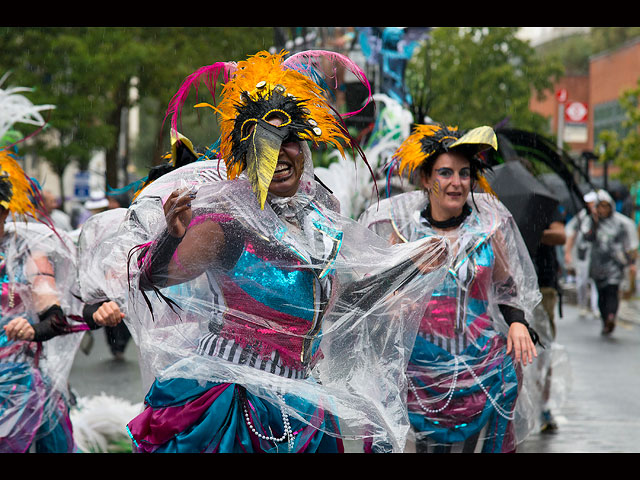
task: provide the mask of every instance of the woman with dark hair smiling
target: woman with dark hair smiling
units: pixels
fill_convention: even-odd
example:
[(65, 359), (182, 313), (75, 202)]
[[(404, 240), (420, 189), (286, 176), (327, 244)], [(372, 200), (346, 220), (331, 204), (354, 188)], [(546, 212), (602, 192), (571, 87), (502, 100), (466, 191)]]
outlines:
[[(452, 262), (445, 280), (428, 300), (407, 370), (409, 385), (408, 399), (410, 422), (416, 434), (416, 452), (508, 452), (514, 450), (518, 439), (515, 422), (520, 413), (518, 397), (522, 387), (521, 365), (530, 364), (537, 355), (535, 347), (536, 334), (530, 330), (526, 319), (540, 299), (535, 271), (517, 227), (508, 211), (494, 196), (483, 174), (487, 167), (477, 155), (484, 150), (497, 147), (496, 135), (490, 127), (480, 127), (465, 133), (454, 127), (439, 125), (417, 125), (413, 132), (394, 154), (394, 163), (399, 163), (399, 173), (416, 173), (422, 190), (393, 196), (368, 209), (359, 221), (393, 244), (407, 244), (427, 238), (442, 239), (448, 244)], [(482, 186), (486, 193), (474, 192), (475, 186)]]

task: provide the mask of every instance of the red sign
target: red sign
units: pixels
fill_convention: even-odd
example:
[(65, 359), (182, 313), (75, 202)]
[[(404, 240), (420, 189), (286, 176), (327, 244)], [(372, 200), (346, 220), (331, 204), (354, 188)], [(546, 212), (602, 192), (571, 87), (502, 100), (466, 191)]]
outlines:
[(565, 109), (565, 120), (569, 122), (578, 123), (582, 123), (587, 121), (588, 114), (588, 110), (587, 105), (581, 102), (573, 101), (568, 104)]
[(556, 98), (560, 103), (564, 103), (567, 99), (568, 94), (566, 89), (562, 88), (556, 91)]

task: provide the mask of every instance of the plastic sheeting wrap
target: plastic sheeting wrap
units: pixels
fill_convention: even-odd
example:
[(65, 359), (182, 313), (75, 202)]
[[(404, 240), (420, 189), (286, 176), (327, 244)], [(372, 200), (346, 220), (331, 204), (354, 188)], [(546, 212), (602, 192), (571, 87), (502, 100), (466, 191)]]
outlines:
[[(531, 325), (538, 334), (541, 342), (546, 348), (538, 348), (538, 356), (533, 365), (525, 369), (524, 379), (531, 404), (543, 410), (557, 411), (565, 404), (572, 386), (573, 375), (567, 350), (563, 345), (554, 340), (554, 333), (552, 332), (551, 321), (545, 310), (540, 303), (534, 310)], [(534, 431), (540, 429), (542, 419), (537, 416), (532, 415), (527, 425)]]
[[(222, 393), (211, 406), (219, 420), (232, 418), (237, 424), (209, 430), (212, 451), (222, 451), (220, 435), (233, 428), (233, 442), (249, 442), (228, 451), (243, 451), (247, 444), (258, 442), (262, 451), (301, 451), (314, 432), (320, 431), (332, 437), (371, 438), (388, 451), (402, 451), (408, 430), (404, 373), (422, 312), (418, 300), (427, 297), (442, 280), (447, 269), (445, 243), (439, 239), (392, 246), (356, 222), (339, 215), (334, 198), (313, 180), (309, 151), (305, 144), (306, 164), (297, 195), (287, 198), (270, 197), (262, 211), (246, 178), (226, 181), (223, 165), (215, 161), (196, 162), (165, 175), (148, 186), (130, 207), (117, 235), (119, 250), (106, 258), (107, 268), (123, 272), (121, 261), (123, 251), (129, 250), (126, 282), (130, 300), (126, 322), (140, 349), (143, 381), (146, 385), (180, 385), (197, 390), (210, 385), (209, 392), (224, 384), (242, 385), (238, 410), (233, 410), (237, 395), (225, 405)], [(187, 232), (178, 245), (168, 234), (162, 205), (175, 188), (194, 194), (191, 203), (192, 216)], [(134, 444), (150, 452), (161, 446), (160, 433), (132, 431)], [(262, 400), (281, 409), (280, 413), (265, 413)], [(278, 441), (260, 439), (249, 429), (255, 428), (267, 437), (279, 437)], [(284, 422), (284, 435), (277, 424)]]
[[(118, 230), (128, 210), (124, 208), (115, 208), (91, 216), (83, 224), (78, 237), (77, 246), (77, 273), (76, 294), (86, 303), (91, 304), (110, 300), (117, 301), (121, 309), (126, 307), (126, 290), (123, 286), (123, 270), (126, 266), (126, 254), (119, 247), (117, 240)], [(105, 267), (105, 259), (107, 255), (114, 257), (120, 253), (121, 255), (120, 262), (110, 261), (117, 271)]]
[[(512, 451), (538, 421), (540, 392), (528, 390), (525, 385), (538, 385), (536, 380), (523, 382), (523, 370), (529, 375), (538, 375), (539, 371), (532, 366), (515, 366), (510, 356), (506, 356), (506, 338), (507, 326), (497, 305), (507, 305), (523, 311), (528, 322), (532, 323), (534, 309), (541, 299), (535, 271), (519, 232), (509, 212), (497, 199), (487, 194), (475, 193), (467, 200), (473, 211), (459, 227), (448, 232), (446, 237), (451, 255), (451, 266), (442, 285), (438, 286), (430, 300), (421, 324), (407, 372), (409, 377), (409, 409), (411, 422), (417, 439), (426, 439), (429, 445), (463, 445), (474, 448), (484, 444), (485, 451)], [(360, 222), (392, 243), (414, 242), (426, 238), (446, 238), (434, 231), (420, 213), (427, 205), (427, 197), (421, 190), (391, 197), (368, 209), (360, 218)], [(475, 434), (483, 441), (474, 443)]]
[[(57, 428), (68, 429), (65, 421), (68, 386), (67, 382), (74, 358), (82, 337), (82, 333), (69, 333), (43, 342), (15, 341), (8, 340), (4, 328), (0, 330), (0, 452), (24, 452), (33, 442), (42, 438)], [(2, 313), (0, 324), (4, 327), (14, 318), (24, 317), (33, 325), (39, 321), (38, 314), (57, 302), (65, 313), (69, 332), (83, 332), (87, 327), (79, 317), (81, 310), (81, 303), (70, 294), (75, 278), (75, 244), (63, 233), (56, 233), (44, 225), (33, 223), (6, 223), (1, 245), (4, 256), (2, 272)], [(71, 442), (70, 434), (65, 438)]]

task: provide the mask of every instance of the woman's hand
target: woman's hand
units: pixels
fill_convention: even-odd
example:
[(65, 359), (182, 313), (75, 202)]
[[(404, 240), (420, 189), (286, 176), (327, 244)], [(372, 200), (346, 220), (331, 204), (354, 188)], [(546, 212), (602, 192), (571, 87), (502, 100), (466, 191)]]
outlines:
[(33, 327), (29, 324), (28, 320), (22, 317), (18, 317), (11, 320), (4, 328), (6, 335), (9, 340), (20, 340), (29, 341), (33, 340), (35, 335), (35, 331)]
[(98, 325), (103, 326), (116, 326), (123, 319), (125, 315), (120, 310), (118, 305), (114, 301), (110, 301), (102, 304), (92, 315), (93, 319)]
[(191, 201), (195, 196), (195, 192), (187, 192), (183, 189), (178, 189), (171, 193), (164, 205), (164, 212), (169, 234), (174, 237), (181, 238), (185, 235), (187, 229), (192, 219)]
[(521, 362), (525, 365), (533, 363), (533, 358), (537, 356), (537, 351), (526, 326), (523, 323), (513, 322), (510, 327), (507, 336), (507, 348), (506, 353), (511, 355), (512, 351), (516, 363)]

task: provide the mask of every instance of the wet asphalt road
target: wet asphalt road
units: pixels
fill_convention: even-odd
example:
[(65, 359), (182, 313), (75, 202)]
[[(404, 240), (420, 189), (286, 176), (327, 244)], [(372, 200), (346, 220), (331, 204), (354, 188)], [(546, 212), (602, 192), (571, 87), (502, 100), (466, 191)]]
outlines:
[(72, 388), (78, 397), (105, 394), (125, 399), (134, 404), (142, 402), (144, 395), (138, 363), (138, 349), (131, 339), (126, 347), (124, 360), (115, 360), (108, 347), (104, 330), (100, 329), (89, 333), (93, 339), (92, 346), (88, 355), (79, 349), (76, 355), (69, 379)]
[(640, 453), (640, 312), (634, 308), (625, 308), (612, 336), (602, 337), (600, 320), (592, 318), (580, 318), (575, 307), (567, 305), (562, 319), (557, 322), (557, 341), (565, 347), (568, 353), (572, 379), (568, 397), (565, 403), (555, 414), (559, 428), (555, 434), (537, 433), (529, 436), (519, 447), (518, 453)]

